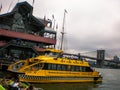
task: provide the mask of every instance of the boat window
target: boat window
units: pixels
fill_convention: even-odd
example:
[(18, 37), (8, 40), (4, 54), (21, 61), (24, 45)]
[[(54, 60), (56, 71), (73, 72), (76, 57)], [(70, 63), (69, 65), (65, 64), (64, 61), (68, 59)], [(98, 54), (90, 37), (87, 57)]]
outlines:
[(46, 64), (48, 63), (44, 64), (44, 68), (42, 69), (48, 70), (46, 69), (51, 70), (60, 70), (67, 71), (68, 70), (68, 66), (66, 65), (54, 64)]
[(37, 63), (39, 64), (36, 64), (30, 68), (33, 70), (38, 70), (42, 68), (42, 63)]
[(41, 69), (46, 70), (52, 70), (52, 64), (44, 63), (44, 67)]
[[(89, 67), (88, 67), (80, 66), (82, 67), (78, 66), (71, 66), (59, 64), (49, 64), (51, 63), (47, 64), (49, 63), (44, 63), (44, 67), (41, 69), (46, 70), (54, 70), (67, 71), (69, 70), (70, 71), (83, 72), (93, 72), (93, 70)], [(36, 67), (37, 69), (37, 64)]]
[(56, 70), (56, 66), (58, 66), (56, 64), (52, 64), (52, 70)]
[[(44, 63), (44, 65), (43, 69), (46, 70), (48, 69), (48, 64), (46, 63)], [(50, 67), (49, 66), (49, 68), (50, 68)]]
[(48, 70), (51, 70), (52, 64), (48, 64)]
[(75, 66), (71, 66), (71, 70), (70, 68), (71, 71), (75, 71)]
[[(93, 72), (93, 71), (90, 67), (78, 66), (71, 66), (59, 64), (56, 64), (44, 63), (44, 67), (41, 69), (46, 70), (55, 70), (66, 71), (70, 70), (69, 71), (84, 72)], [(41, 66), (34, 65), (37, 67), (35, 68), (39, 67), (43, 67)]]
[(21, 62), (19, 63), (18, 63), (15, 65), (16, 69), (20, 69), (25, 63), (26, 62)]
[(82, 72), (85, 72), (86, 71), (86, 67), (82, 67)]
[(80, 71), (82, 71), (82, 67), (80, 67)]
[[(47, 69), (46, 70), (48, 69), (49, 70), (56, 70), (57, 65), (55, 64), (48, 64), (46, 62), (43, 69)], [(45, 67), (46, 67), (47, 68), (45, 68)]]
[(46, 51), (45, 54), (46, 56), (49, 55), (50, 51)]
[(61, 70), (61, 65), (58, 64), (57, 66), (57, 70)]
[(67, 70), (67, 65), (61, 65), (61, 70), (63, 70), (67, 71), (68, 69)]
[(93, 72), (93, 71), (90, 67), (86, 67), (86, 72)]
[(76, 71), (80, 71), (80, 67), (79, 66), (75, 66), (75, 69)]
[(46, 70), (54, 70), (67, 71), (69, 70), (70, 71), (83, 72), (93, 72), (93, 71), (90, 67), (80, 66), (75, 66), (71, 65), (71, 66), (59, 64), (56, 64), (44, 63), (44, 65), (43, 69)]
[(53, 64), (48, 64), (48, 70), (61, 70), (61, 65)]
[(80, 67), (78, 66), (71, 66), (71, 69), (69, 70), (74, 71), (80, 71)]

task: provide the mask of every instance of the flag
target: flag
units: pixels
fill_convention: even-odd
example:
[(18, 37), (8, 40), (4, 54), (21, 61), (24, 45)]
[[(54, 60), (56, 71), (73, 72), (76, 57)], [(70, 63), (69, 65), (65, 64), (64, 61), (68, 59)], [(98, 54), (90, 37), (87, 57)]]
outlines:
[(68, 13), (66, 9), (65, 8), (65, 13)]
[(54, 19), (54, 15), (52, 15), (52, 19)]
[(46, 16), (44, 16), (44, 21), (46, 21)]
[(2, 9), (2, 4), (0, 4), (0, 13)]
[(58, 29), (58, 24), (56, 24), (56, 29)]
[(46, 26), (47, 25), (46, 20), (46, 16), (44, 16), (44, 25)]

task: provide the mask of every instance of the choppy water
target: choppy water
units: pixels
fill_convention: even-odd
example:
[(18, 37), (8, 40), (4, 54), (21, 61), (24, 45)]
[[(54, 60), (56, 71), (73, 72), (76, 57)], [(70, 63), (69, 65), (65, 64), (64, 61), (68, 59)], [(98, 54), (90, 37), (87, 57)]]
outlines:
[(102, 73), (103, 77), (103, 82), (98, 84), (90, 83), (59, 83), (45, 84), (37, 84), (34, 86), (42, 88), (44, 90), (120, 90), (120, 69), (99, 69), (97, 68), (98, 71)]

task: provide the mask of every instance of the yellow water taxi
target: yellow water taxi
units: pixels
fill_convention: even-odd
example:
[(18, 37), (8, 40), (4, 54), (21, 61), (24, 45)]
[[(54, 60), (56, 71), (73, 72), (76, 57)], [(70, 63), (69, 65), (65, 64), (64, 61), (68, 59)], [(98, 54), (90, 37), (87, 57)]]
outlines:
[(21, 60), (15, 63), (10, 65), (8, 68), (9, 71), (17, 73), (20, 81), (24, 82), (37, 83), (48, 83), (65, 82), (102, 82), (102, 77), (99, 73), (98, 71), (92, 69), (88, 63), (87, 61), (81, 59), (80, 55), (78, 54), (79, 55), (64, 53), (60, 50), (50, 49), (46, 49), (44, 55), (41, 55), (37, 57), (28, 59), (29, 60)]

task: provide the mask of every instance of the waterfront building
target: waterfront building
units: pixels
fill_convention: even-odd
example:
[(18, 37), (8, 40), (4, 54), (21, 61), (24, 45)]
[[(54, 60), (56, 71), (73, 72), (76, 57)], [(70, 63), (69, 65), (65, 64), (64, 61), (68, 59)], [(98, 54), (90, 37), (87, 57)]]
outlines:
[(6, 65), (17, 60), (29, 58), (34, 57), (39, 54), (41, 54), (44, 50), (44, 48), (55, 48), (56, 42), (56, 31), (52, 29), (52, 21), (50, 20), (41, 19), (34, 16), (33, 15), (33, 8), (29, 3), (25, 2), (20, 2), (19, 4), (18, 2), (11, 12), (3, 14), (0, 15), (0, 61), (2, 65), (4, 64)]

